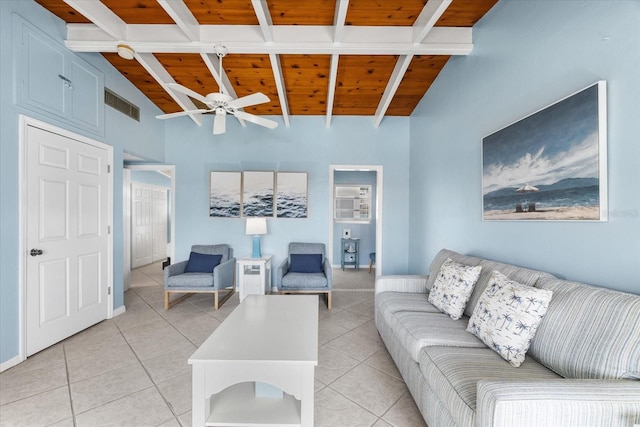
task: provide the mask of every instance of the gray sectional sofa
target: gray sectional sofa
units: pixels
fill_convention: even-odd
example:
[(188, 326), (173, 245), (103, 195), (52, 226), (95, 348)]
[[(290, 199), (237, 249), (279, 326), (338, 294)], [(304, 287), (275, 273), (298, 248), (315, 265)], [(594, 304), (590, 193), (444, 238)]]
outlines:
[[(596, 427), (633, 427), (640, 424), (640, 296), (558, 279), (547, 273), (443, 250), (436, 255), (430, 267), (431, 276), (381, 276), (376, 279), (375, 310), (375, 323), (382, 338), (429, 427), (458, 426), (550, 427), (555, 426)], [(532, 341), (523, 364), (516, 368), (466, 330), (469, 319), (482, 293), (488, 285), (493, 269), (501, 272), (511, 280), (530, 286), (551, 290), (554, 295)], [(473, 266), (482, 265), (482, 271), (461, 320), (453, 320), (428, 302), (428, 295), (443, 262), (449, 258), (459, 263)]]

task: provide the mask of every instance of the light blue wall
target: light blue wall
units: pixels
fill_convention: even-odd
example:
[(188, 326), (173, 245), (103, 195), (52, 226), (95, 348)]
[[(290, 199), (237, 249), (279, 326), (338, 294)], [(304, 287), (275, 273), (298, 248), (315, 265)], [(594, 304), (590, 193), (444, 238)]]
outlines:
[(289, 241), (314, 241), (327, 243), (329, 239), (329, 222), (332, 218), (329, 197), (329, 165), (383, 165), (384, 185), (383, 222), (384, 272), (389, 274), (406, 272), (408, 263), (408, 234), (409, 174), (407, 166), (409, 162), (409, 118), (388, 117), (376, 130), (370, 117), (335, 117), (330, 128), (326, 128), (324, 117), (297, 116), (292, 118), (290, 129), (282, 125), (270, 131), (249, 123), (246, 128), (241, 128), (235, 119), (227, 117), (227, 134), (212, 136), (212, 117), (206, 117), (203, 127), (197, 127), (188, 117), (167, 121), (166, 162), (176, 166), (176, 240), (176, 260), (186, 259), (191, 245), (198, 243), (230, 243), (237, 256), (249, 255), (251, 248), (251, 237), (244, 234), (245, 219), (209, 218), (208, 213), (209, 174), (211, 170), (222, 171), (263, 170), (308, 172), (309, 204), (309, 215), (307, 219), (268, 219), (268, 235), (262, 237), (262, 252), (274, 254), (274, 267), (285, 258)]
[(19, 190), (18, 186), (19, 172), (18, 115), (24, 114), (107, 144), (114, 147), (114, 257), (113, 261), (114, 293), (114, 307), (119, 307), (124, 303), (123, 295), (122, 222), (122, 178), (123, 150), (143, 157), (160, 161), (164, 160), (164, 124), (153, 117), (161, 112), (99, 54), (86, 54), (78, 55), (104, 73), (106, 86), (141, 107), (141, 121), (137, 122), (108, 107), (105, 107), (105, 136), (95, 135), (66, 124), (55, 117), (36, 113), (16, 105), (14, 101), (13, 50), (12, 13), (18, 14), (62, 44), (66, 33), (65, 23), (31, 0), (17, 1), (1, 0), (0, 5), (0, 87), (0, 232), (0, 364), (18, 355), (19, 349), (19, 321), (18, 317), (19, 301)]
[[(502, 0), (474, 28), (474, 50), (470, 56), (452, 58), (411, 117), (411, 206), (410, 271), (426, 273), (429, 261), (443, 247), (548, 271), (559, 276), (640, 294), (640, 78), (640, 1), (508, 1)], [(481, 217), (481, 139), (494, 131), (601, 79), (607, 80), (608, 89), (608, 143), (609, 221), (605, 223), (561, 222), (482, 222)]]
[(334, 185), (342, 184), (371, 185), (372, 189), (370, 210), (372, 214), (372, 219), (369, 224), (355, 223), (334, 223), (334, 246), (333, 251), (334, 255), (333, 260), (335, 265), (339, 265), (341, 261), (341, 245), (342, 231), (350, 228), (352, 237), (360, 239), (359, 246), (359, 264), (364, 265), (369, 264), (369, 253), (375, 252), (375, 242), (376, 222), (375, 217), (376, 207), (375, 203), (376, 199), (376, 183), (377, 173), (373, 171), (335, 171), (334, 176)]

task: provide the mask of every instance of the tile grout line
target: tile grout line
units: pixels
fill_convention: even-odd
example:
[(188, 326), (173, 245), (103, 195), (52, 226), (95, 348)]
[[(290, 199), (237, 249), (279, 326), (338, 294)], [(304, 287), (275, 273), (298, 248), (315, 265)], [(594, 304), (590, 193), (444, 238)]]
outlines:
[(67, 382), (67, 389), (69, 398), (72, 420), (74, 427), (77, 426), (75, 410), (71, 390), (71, 381), (69, 373), (68, 362), (67, 357), (66, 348), (63, 340), (62, 345), (62, 349), (65, 366), (65, 370)]

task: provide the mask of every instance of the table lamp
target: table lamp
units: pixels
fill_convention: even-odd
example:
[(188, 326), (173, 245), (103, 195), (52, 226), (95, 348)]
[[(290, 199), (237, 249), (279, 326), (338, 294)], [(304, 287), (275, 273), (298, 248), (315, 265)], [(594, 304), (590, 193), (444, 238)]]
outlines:
[(253, 239), (252, 258), (261, 258), (260, 235), (267, 234), (267, 225), (266, 218), (247, 218), (246, 223), (246, 235), (254, 235)]

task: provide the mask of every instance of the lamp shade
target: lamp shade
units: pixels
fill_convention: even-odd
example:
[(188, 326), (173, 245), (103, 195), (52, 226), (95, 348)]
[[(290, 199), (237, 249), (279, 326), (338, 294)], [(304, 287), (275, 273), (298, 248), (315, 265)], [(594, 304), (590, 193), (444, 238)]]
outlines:
[(267, 234), (267, 225), (266, 218), (247, 218), (246, 223), (246, 235), (262, 235)]

